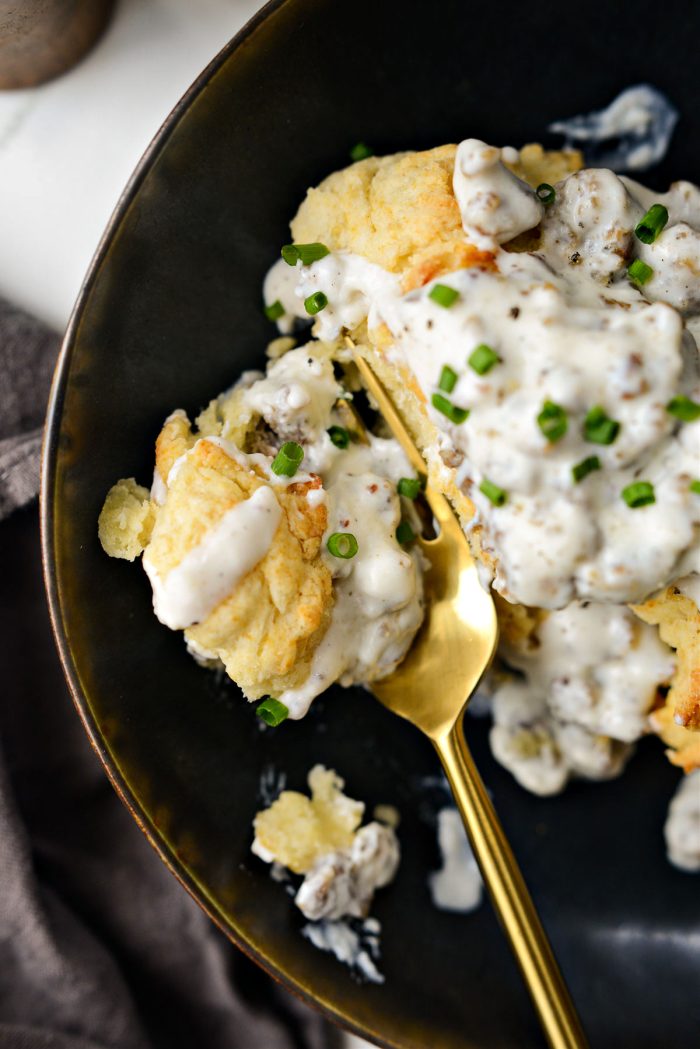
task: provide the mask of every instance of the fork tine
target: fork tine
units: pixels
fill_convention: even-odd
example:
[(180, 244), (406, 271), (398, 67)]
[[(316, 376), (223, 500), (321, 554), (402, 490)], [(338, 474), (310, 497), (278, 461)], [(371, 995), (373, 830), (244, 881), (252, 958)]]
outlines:
[(412, 466), (418, 471), (425, 471), (425, 463), (407, 429), (389, 397), (383, 385), (377, 377), (369, 364), (353, 345), (354, 361), (368, 390), (376, 402), (383, 417), (392, 432), (393, 436), (399, 441)]
[[(368, 390), (376, 402), (382, 415), (393, 435), (397, 439), (410, 462), (417, 472), (424, 472), (427, 465), (417, 448), (390, 396), (368, 362), (359, 352), (354, 344), (350, 343), (353, 349), (354, 361)], [(428, 480), (425, 491), (425, 497), (441, 529), (448, 527), (455, 535), (459, 533), (464, 544), (468, 543), (455, 512), (446, 497), (432, 486)]]

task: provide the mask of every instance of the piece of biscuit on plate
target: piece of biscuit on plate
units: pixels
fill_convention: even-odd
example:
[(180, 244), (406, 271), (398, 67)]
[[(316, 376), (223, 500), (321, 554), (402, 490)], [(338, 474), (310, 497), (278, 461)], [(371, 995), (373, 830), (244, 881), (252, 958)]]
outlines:
[(689, 771), (700, 766), (700, 612), (692, 599), (675, 586), (671, 586), (633, 609), (645, 622), (658, 626), (661, 639), (676, 650), (677, 667), (664, 705), (651, 714), (651, 725), (671, 749), (668, 756), (673, 763)]
[(365, 805), (343, 794), (344, 781), (332, 770), (316, 764), (309, 773), (308, 778), (311, 798), (296, 791), (283, 791), (271, 806), (257, 813), (254, 821), (255, 837), (253, 851), (264, 858), (272, 857), (296, 874), (306, 873), (316, 861), (330, 853), (349, 847), (362, 820)]
[(111, 557), (133, 561), (141, 554), (149, 541), (155, 520), (155, 506), (151, 503), (149, 490), (138, 484), (134, 478), (127, 478), (119, 481), (109, 491), (98, 520), (98, 536), (105, 551)]
[[(491, 265), (489, 253), (480, 251), (465, 241), (461, 215), (452, 187), (456, 145), (445, 145), (426, 151), (367, 158), (331, 175), (308, 193), (291, 224), (292, 237), (296, 243), (322, 242), (333, 251), (342, 250), (358, 254), (392, 272), (403, 274), (405, 290), (425, 283), (441, 273), (471, 265)], [(519, 152), (517, 160), (507, 165), (521, 178), (534, 187), (543, 181), (555, 182), (582, 167), (582, 155), (577, 151), (544, 152), (540, 145), (527, 145)]]
[[(298, 686), (308, 674), (311, 658), (328, 625), (333, 601), (331, 574), (320, 558), (321, 539), (326, 527), (326, 509), (323, 503), (313, 505), (306, 499), (310, 489), (321, 486), (318, 478), (274, 487), (273, 496), (282, 511), (267, 553), (201, 621), (187, 626), (185, 636), (197, 655), (220, 660), (248, 698), (254, 699)], [(166, 579), (233, 508), (247, 501), (264, 487), (272, 492), (263, 473), (241, 462), (213, 440), (200, 439), (170, 471), (165, 501), (159, 512), (143, 562), (151, 578)], [(189, 439), (182, 429), (178, 439), (186, 445)]]
[[(290, 227), (296, 242), (320, 241), (333, 250), (353, 252), (401, 277), (405, 292), (454, 269), (474, 267), (489, 270), (493, 259), (465, 240), (460, 211), (452, 186), (456, 147), (450, 144), (435, 149), (380, 158), (371, 157), (334, 174), (309, 191)], [(660, 628), (660, 637), (677, 651), (678, 664), (665, 709), (654, 713), (651, 723), (671, 747), (678, 748), (671, 760), (692, 768), (700, 755), (699, 736), (692, 730), (700, 728), (700, 665), (698, 611), (693, 601), (669, 590), (635, 609), (642, 618)], [(370, 330), (364, 322), (349, 336), (385, 385), (418, 445), (426, 453), (430, 480), (446, 494), (466, 525), (473, 516), (474, 506), (454, 479), (462, 453), (453, 450), (436, 454), (440, 434), (430, 419), (425, 397), (413, 373), (392, 350), (393, 337), (385, 324)], [(502, 159), (510, 170), (534, 188), (543, 183), (554, 185), (581, 168), (583, 159), (577, 151), (550, 152), (532, 143), (510, 157), (505, 150)], [(499, 616), (504, 634), (525, 644), (545, 613), (498, 601)], [(493, 556), (482, 548), (480, 525), (470, 529), (470, 541), (475, 554), (491, 571), (496, 567)], [(503, 247), (507, 250), (531, 250), (537, 245), (538, 231), (529, 231)]]

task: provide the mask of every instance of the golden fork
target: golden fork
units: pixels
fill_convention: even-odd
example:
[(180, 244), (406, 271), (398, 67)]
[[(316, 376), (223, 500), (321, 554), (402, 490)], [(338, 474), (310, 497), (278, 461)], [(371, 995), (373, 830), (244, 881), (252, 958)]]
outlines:
[[(374, 694), (386, 707), (418, 727), (434, 744), (458, 806), (485, 883), (517, 961), (546, 1036), (553, 1049), (585, 1049), (587, 1043), (581, 1024), (552, 950), (506, 836), (469, 751), (463, 731), (463, 713), (476, 686), (492, 660), (499, 632), (492, 598), (481, 586), (467, 540), (448, 499), (427, 485), (425, 495), (440, 532), (435, 539), (417, 538), (431, 566), (425, 577), (426, 619), (406, 658), (391, 675), (370, 685)], [(392, 432), (417, 472), (425, 472), (425, 465), (385, 389), (365, 359), (355, 350), (355, 361), (366, 386)]]

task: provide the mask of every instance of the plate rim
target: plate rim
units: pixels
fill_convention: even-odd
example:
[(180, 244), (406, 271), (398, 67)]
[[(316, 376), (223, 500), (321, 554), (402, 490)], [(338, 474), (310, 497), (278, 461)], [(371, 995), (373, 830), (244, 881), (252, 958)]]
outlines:
[(277, 982), (305, 1004), (340, 1027), (385, 1049), (404, 1049), (403, 1045), (357, 1022), (354, 1017), (337, 1006), (318, 998), (313, 991), (290, 973), (278, 968), (226, 918), (158, 830), (127, 782), (96, 723), (87, 694), (83, 688), (74, 662), (63, 613), (54, 539), (56, 520), (56, 478), (60, 434), (68, 377), (79, 330), (91, 293), (127, 213), (148, 173), (193, 102), (203, 94), (218, 72), (267, 20), (283, 8), (298, 4), (300, 0), (268, 0), (216, 54), (178, 100), (155, 132), (120, 194), (101, 235), (72, 309), (59, 350), (50, 388), (42, 440), (39, 506), (42, 571), (52, 632), (71, 699), (93, 750), (117, 795), (161, 861), (200, 908), (230, 941)]

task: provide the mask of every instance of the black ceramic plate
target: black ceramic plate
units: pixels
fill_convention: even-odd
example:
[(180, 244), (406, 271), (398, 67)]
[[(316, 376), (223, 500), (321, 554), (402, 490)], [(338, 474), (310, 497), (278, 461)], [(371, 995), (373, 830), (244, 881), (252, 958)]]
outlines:
[[(261, 280), (286, 237), (286, 224), (307, 186), (348, 161), (348, 148), (361, 139), (382, 152), (435, 145), (473, 134), (500, 143), (546, 142), (548, 121), (604, 105), (628, 85), (647, 79), (666, 92), (681, 110), (681, 121), (664, 165), (649, 174), (652, 184), (700, 176), (700, 90), (690, 45), (700, 30), (700, 8), (694, 3), (573, 5), (568, 13), (546, 4), (329, 0), (288, 0), (269, 5), (216, 59), (167, 120), (123, 196), (93, 263), (66, 338), (52, 398), (45, 463), (43, 517), (48, 586), (58, 640), (78, 709), (111, 778), (164, 859), (222, 928), (257, 960), (330, 1015), (380, 1044), (403, 1047), (527, 1047), (542, 1044), (530, 1008), (490, 908), (463, 917), (436, 912), (429, 901), (425, 875), (437, 862), (434, 832), (425, 821), (416, 781), (438, 770), (430, 746), (360, 689), (331, 689), (303, 722), (264, 732), (234, 688), (223, 688), (186, 655), (181, 638), (156, 623), (144, 572), (102, 554), (95, 525), (105, 493), (116, 478), (133, 475), (149, 483), (154, 438), (165, 415), (176, 405), (195, 412), (245, 368), (258, 365), (271, 329), (261, 316)], [(677, 777), (656, 740), (645, 740), (622, 779), (605, 784), (575, 783), (563, 796), (541, 801), (523, 792), (488, 754), (485, 725), (474, 720), (468, 727), (481, 768), (515, 847), (595, 1046), (685, 1048), (698, 1043), (698, 955), (700, 908), (697, 880), (668, 866), (661, 827)], [(261, 773), (269, 767), (287, 772), (290, 786), (302, 788), (306, 771), (317, 760), (339, 769), (354, 797), (399, 806), (404, 857), (396, 884), (378, 897), (375, 910), (383, 925), (383, 986), (359, 986), (344, 967), (301, 940), (301, 918), (249, 851)]]

